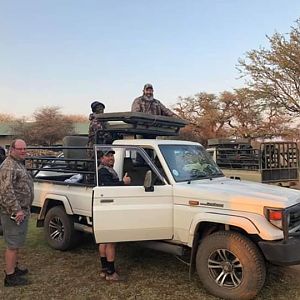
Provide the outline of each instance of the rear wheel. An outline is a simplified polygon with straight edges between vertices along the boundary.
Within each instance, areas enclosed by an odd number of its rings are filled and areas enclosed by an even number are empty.
[[[71,248],[75,245],[76,237],[76,233],[74,229],[74,222],[72,216],[66,214],[65,209],[61,206],[57,206],[50,209],[47,213],[45,219],[44,225],[44,229],[45,237],[48,243],[52,248],[60,250],[67,250]]]
[[[261,289],[264,283],[266,271],[264,258],[252,241],[239,233],[227,231],[220,231],[206,237],[200,244],[197,253],[196,268],[201,281],[206,289],[213,295],[226,299],[251,299],[255,297]]]

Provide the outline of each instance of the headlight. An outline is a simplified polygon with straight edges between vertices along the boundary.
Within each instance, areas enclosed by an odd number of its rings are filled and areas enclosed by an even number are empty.
[[[282,229],[283,228],[282,224],[283,214],[283,209],[269,208],[265,208],[265,215],[269,222],[278,228]]]

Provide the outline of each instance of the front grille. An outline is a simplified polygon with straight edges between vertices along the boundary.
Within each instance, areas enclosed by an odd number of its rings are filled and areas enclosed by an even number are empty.
[[[298,211],[294,211],[290,212],[289,219],[289,229],[291,229],[300,225],[300,210]]]
[[[284,241],[286,242],[289,238],[290,237],[299,237],[300,235],[300,203],[297,204],[292,206],[285,209],[284,208],[283,215],[283,225]]]

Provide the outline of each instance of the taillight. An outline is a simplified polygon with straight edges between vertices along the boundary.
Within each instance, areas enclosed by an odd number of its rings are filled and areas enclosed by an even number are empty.
[[[280,209],[266,208],[266,216],[270,223],[279,228],[282,229],[282,225],[283,211],[284,210]]]

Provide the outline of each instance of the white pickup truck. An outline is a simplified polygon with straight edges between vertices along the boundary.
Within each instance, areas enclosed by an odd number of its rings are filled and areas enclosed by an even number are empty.
[[[91,232],[94,236],[96,243],[142,241],[151,247],[178,255],[190,253],[190,275],[196,269],[203,286],[213,295],[227,299],[252,299],[264,285],[266,273],[266,262],[283,265],[300,264],[300,191],[263,184],[230,179],[225,177],[210,156],[200,144],[186,141],[150,139],[125,139],[114,141],[110,147],[115,151],[115,169],[121,179],[126,171],[132,179],[131,186],[102,186],[98,179],[96,163],[96,184],[92,185],[84,182],[70,183],[46,177],[35,180],[35,196],[32,208],[39,211],[38,226],[44,226],[46,239],[51,247],[62,250],[68,249],[74,245],[79,231]],[[107,149],[108,145],[95,145],[96,162],[99,151]]]

